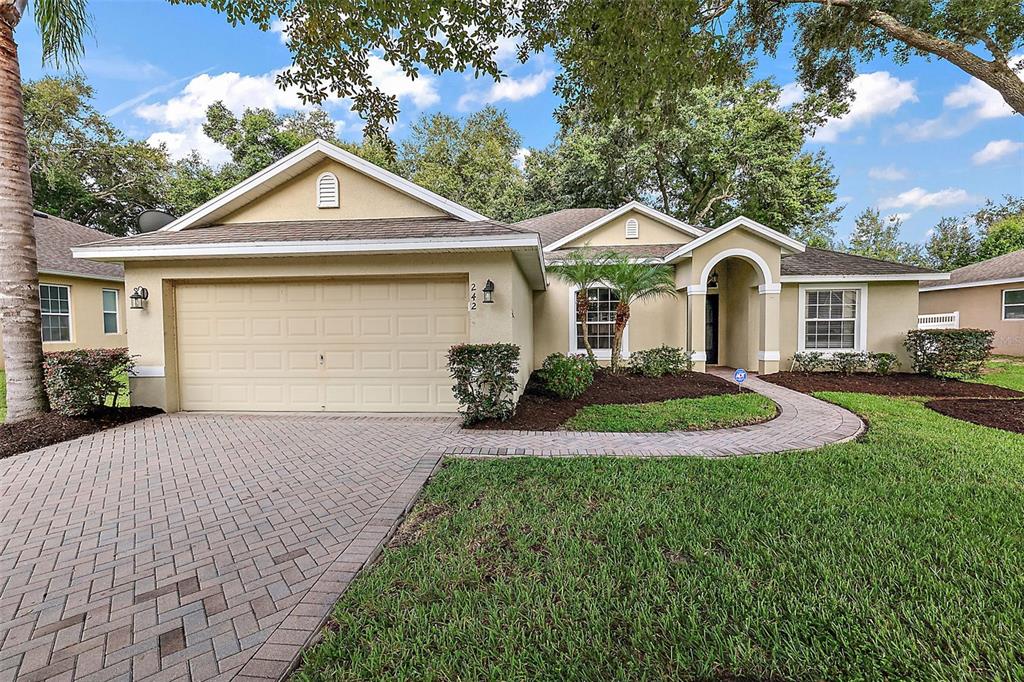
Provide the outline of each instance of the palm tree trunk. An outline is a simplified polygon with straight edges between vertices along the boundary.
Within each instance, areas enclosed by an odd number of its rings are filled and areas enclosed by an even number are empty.
[[[581,289],[577,291],[577,320],[581,320],[581,337],[589,360],[592,366],[597,366],[597,360],[589,340],[588,324],[589,298],[587,289]]]
[[[6,378],[7,421],[12,422],[43,414],[48,408],[43,385],[41,327],[37,266],[27,141],[23,116],[22,87],[17,48],[12,31],[20,15],[11,4],[0,5],[0,318],[4,351]]]
[[[618,371],[620,367],[620,359],[623,334],[630,316],[630,305],[620,300],[616,308],[616,316],[614,330],[612,354],[611,355],[611,371],[614,373]]]

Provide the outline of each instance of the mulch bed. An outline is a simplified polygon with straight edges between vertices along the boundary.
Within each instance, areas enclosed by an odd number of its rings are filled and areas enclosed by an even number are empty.
[[[650,403],[682,398],[696,398],[708,396],[740,393],[738,387],[725,379],[705,373],[687,372],[677,376],[647,377],[623,373],[615,374],[603,369],[596,372],[594,382],[583,395],[574,400],[563,399],[545,389],[543,382],[534,373],[520,399],[514,416],[508,421],[487,420],[474,424],[468,428],[491,430],[522,430],[545,431],[556,430],[582,407],[593,405]]]
[[[833,372],[781,372],[758,377],[768,382],[805,393],[811,393],[820,391],[855,392],[887,396],[906,396],[976,398],[1015,398],[1024,397],[1024,393],[997,386],[965,382],[950,378],[938,378],[920,374],[897,373],[886,376],[864,373],[845,375]]]
[[[934,400],[924,403],[927,407],[941,414],[976,424],[1024,434],[1024,400],[988,399],[955,399],[946,399]]]
[[[139,406],[114,408],[105,407],[88,416],[80,417],[68,417],[52,412],[40,417],[8,424],[0,424],[0,459],[50,445],[69,440],[134,421],[162,413],[159,408]]]

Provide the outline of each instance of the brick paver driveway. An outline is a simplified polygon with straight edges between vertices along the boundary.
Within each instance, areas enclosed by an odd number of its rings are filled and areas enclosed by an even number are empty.
[[[655,434],[463,431],[452,417],[273,416],[190,414],[164,415],[0,461],[0,679],[278,679],[317,629],[354,574],[364,565],[412,501],[443,453],[474,456],[598,454],[662,456],[679,454],[717,457],[808,448],[855,437],[864,426],[856,416],[836,406],[751,378],[748,384],[779,403],[781,416],[765,424],[716,431]]]

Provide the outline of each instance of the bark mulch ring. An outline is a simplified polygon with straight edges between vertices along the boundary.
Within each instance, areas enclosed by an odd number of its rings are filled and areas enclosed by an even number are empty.
[[[106,429],[162,413],[159,408],[138,406],[113,408],[105,407],[87,416],[79,417],[68,417],[52,412],[36,418],[0,425],[0,459],[50,445],[70,440]]]
[[[595,374],[594,382],[583,395],[574,400],[563,399],[546,389],[542,380],[534,373],[518,403],[514,416],[507,421],[485,420],[467,427],[472,429],[549,431],[556,430],[581,408],[590,405],[627,404],[650,403],[682,398],[698,398],[707,396],[740,393],[738,387],[725,379],[709,374],[689,372],[674,376],[650,377],[625,373],[615,374],[600,368]]]
[[[887,396],[914,396],[944,398],[948,397],[963,398],[1024,398],[1024,393],[1001,387],[984,384],[964,382],[956,379],[935,377],[919,374],[897,373],[884,376],[867,373],[848,375],[832,372],[781,372],[758,377],[765,381],[805,393],[825,391],[866,393]]]
[[[944,415],[976,424],[1018,433],[1024,434],[1024,400],[988,399],[955,399],[947,399],[933,400],[925,403],[926,407]]]

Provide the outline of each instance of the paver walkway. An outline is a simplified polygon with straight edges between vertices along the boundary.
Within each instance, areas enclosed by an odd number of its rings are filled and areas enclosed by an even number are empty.
[[[808,448],[854,437],[864,428],[859,418],[837,407],[751,377],[747,384],[780,403],[781,416],[765,424],[717,431],[661,434],[607,434],[464,431],[453,417],[184,414],[159,416],[0,461],[0,680],[278,679],[285,672],[358,570],[370,559],[421,488],[443,453],[477,456],[595,454],[688,455],[718,456]]]

